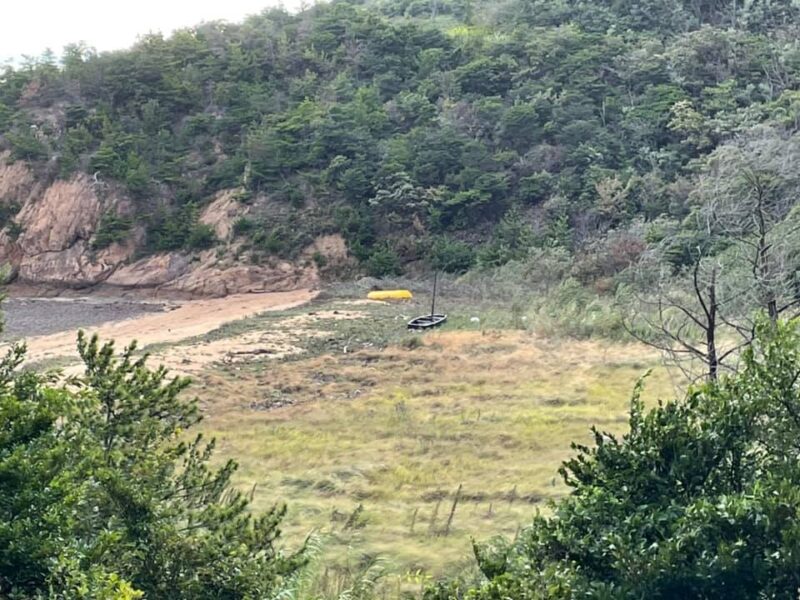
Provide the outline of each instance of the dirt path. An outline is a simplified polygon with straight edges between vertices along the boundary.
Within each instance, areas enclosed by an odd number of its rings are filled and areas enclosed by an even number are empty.
[[[114,340],[119,349],[137,339],[140,347],[163,343],[173,343],[204,334],[230,322],[268,311],[286,310],[306,303],[316,296],[317,292],[309,290],[299,290],[288,292],[234,295],[225,298],[191,301],[185,302],[172,310],[86,328],[88,333],[96,333],[104,340]],[[75,329],[55,334],[27,338],[29,361],[35,361],[76,356],[75,343],[77,333]]]

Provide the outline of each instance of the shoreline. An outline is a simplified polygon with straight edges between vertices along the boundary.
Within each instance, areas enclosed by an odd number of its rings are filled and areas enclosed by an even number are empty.
[[[3,345],[8,345],[12,340],[8,330],[17,332],[17,339],[24,339],[27,346],[29,362],[65,357],[76,357],[75,341],[78,330],[84,329],[88,334],[98,334],[103,341],[114,340],[119,349],[136,340],[140,348],[156,344],[178,342],[205,334],[228,323],[266,312],[285,310],[308,303],[318,295],[318,290],[303,289],[289,292],[256,293],[232,295],[221,298],[179,301],[154,305],[125,299],[114,300],[69,298],[13,298],[7,301],[5,312],[7,328]],[[29,309],[28,325],[16,326],[13,321],[20,316],[19,308]],[[92,317],[112,317],[102,321]]]

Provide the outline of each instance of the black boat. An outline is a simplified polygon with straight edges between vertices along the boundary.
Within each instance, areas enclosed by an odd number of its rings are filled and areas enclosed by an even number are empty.
[[[417,330],[422,330],[431,329],[443,324],[447,319],[447,314],[436,314],[435,307],[437,284],[437,277],[438,273],[434,273],[434,281],[432,301],[431,311],[430,314],[417,317],[408,322],[408,329]]]
[[[444,323],[447,319],[447,315],[443,314],[431,314],[428,315],[417,317],[408,322],[408,328],[415,330],[422,330],[436,327]]]

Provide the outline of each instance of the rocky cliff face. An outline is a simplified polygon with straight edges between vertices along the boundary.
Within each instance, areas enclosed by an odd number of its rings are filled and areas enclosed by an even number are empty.
[[[311,257],[321,253],[334,263],[346,260],[346,246],[339,236],[324,236],[308,248],[296,263],[277,261],[268,265],[251,265],[232,236],[233,223],[248,210],[236,200],[233,192],[221,192],[205,210],[199,219],[213,228],[221,243],[219,247],[199,253],[169,252],[134,260],[142,240],[141,231],[136,231],[123,243],[115,243],[101,250],[93,250],[92,242],[102,215],[108,212],[130,216],[132,208],[125,198],[106,192],[100,197],[97,181],[84,175],[43,186],[22,162],[9,163],[7,156],[0,155],[0,202],[6,214],[16,214],[4,223],[0,235],[0,264],[4,265],[12,281],[53,290],[96,288],[143,291],[155,296],[221,296],[233,293],[279,291],[316,286],[320,275]]]

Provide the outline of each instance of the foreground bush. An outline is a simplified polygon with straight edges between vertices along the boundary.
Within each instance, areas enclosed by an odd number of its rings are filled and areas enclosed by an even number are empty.
[[[38,374],[18,370],[25,352],[17,348],[0,363],[0,598],[168,598],[173,599],[270,598],[279,584],[299,566],[300,556],[285,557],[274,547],[283,510],[277,508],[257,519],[248,514],[249,500],[230,487],[230,478],[237,466],[231,461],[218,470],[208,467],[214,445],[198,436],[189,440],[183,432],[200,420],[195,403],[181,399],[187,380],[167,378],[165,369],[147,370],[143,358],[134,358],[135,346],[127,349],[116,359],[111,343],[100,347],[96,339],[79,338],[79,352],[85,364],[85,374],[63,385]]]
[[[554,505],[552,516],[541,516],[511,544],[500,540],[475,548],[485,583],[474,588],[451,581],[427,592],[426,600],[468,598],[473,600],[598,598],[697,599],[794,599],[800,587],[800,389],[800,338],[794,325],[761,326],[757,343],[745,353],[740,374],[691,390],[685,399],[644,410],[638,386],[631,404],[630,433],[620,439],[596,430],[594,447],[575,446],[577,456],[564,464],[561,473],[573,493]]]

